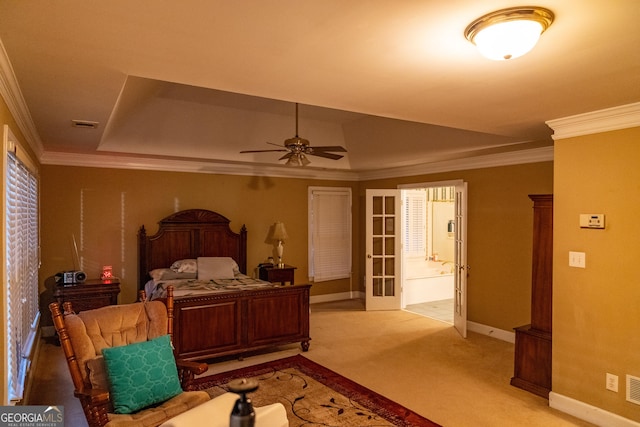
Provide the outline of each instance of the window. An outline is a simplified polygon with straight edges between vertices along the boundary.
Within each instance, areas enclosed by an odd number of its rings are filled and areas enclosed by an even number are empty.
[[[402,190],[403,200],[404,215],[403,244],[404,255],[408,257],[415,257],[426,258],[426,251],[428,214],[427,210],[426,191],[422,190]]]
[[[311,279],[316,282],[347,278],[351,277],[351,244],[352,240],[351,221],[351,188],[323,187],[309,187],[309,274]]]
[[[6,257],[5,264],[7,268],[5,308],[7,314],[6,327],[8,338],[6,343],[7,351],[8,399],[14,402],[22,399],[25,378],[30,366],[35,337],[39,320],[38,291],[39,245],[38,179],[18,156],[15,141],[5,125],[5,147],[7,147],[6,172],[6,204],[5,227]]]

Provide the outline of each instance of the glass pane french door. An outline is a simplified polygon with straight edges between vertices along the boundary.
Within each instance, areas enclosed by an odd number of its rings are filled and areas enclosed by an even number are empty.
[[[389,310],[400,309],[401,299],[401,238],[400,234],[401,216],[401,196],[399,190],[366,190],[366,237],[367,241],[366,248],[366,310]]]

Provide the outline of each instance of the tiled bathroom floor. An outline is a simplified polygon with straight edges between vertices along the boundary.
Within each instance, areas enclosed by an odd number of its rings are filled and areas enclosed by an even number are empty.
[[[417,304],[407,305],[405,310],[428,317],[449,323],[453,323],[454,302],[452,298],[445,300],[433,301]]]

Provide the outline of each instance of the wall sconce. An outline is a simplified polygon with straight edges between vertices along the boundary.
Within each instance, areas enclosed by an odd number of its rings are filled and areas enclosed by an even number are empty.
[[[276,222],[271,228],[267,240],[272,243],[277,245],[276,249],[278,257],[278,267],[284,267],[284,264],[282,260],[283,252],[283,242],[289,238],[285,227],[282,222]]]
[[[493,60],[505,60],[519,57],[530,51],[536,44],[541,34],[550,26],[554,19],[554,13],[543,7],[518,7],[503,9],[484,15],[473,22],[465,29],[465,37],[477,46],[482,55]]]

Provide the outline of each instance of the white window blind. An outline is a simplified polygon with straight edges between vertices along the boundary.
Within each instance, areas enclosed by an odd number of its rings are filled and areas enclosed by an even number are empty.
[[[15,401],[22,399],[25,377],[29,368],[39,317],[38,294],[39,245],[38,206],[38,179],[17,157],[13,152],[7,152],[6,216],[7,292],[6,310],[8,314],[7,369],[9,380],[8,396],[10,400]]]
[[[351,188],[309,187],[309,274],[314,282],[318,282],[351,277],[351,244],[352,240],[351,221]]]
[[[426,257],[427,227],[427,214],[426,191],[422,190],[403,190],[404,217],[403,248],[405,256],[410,257]]]

